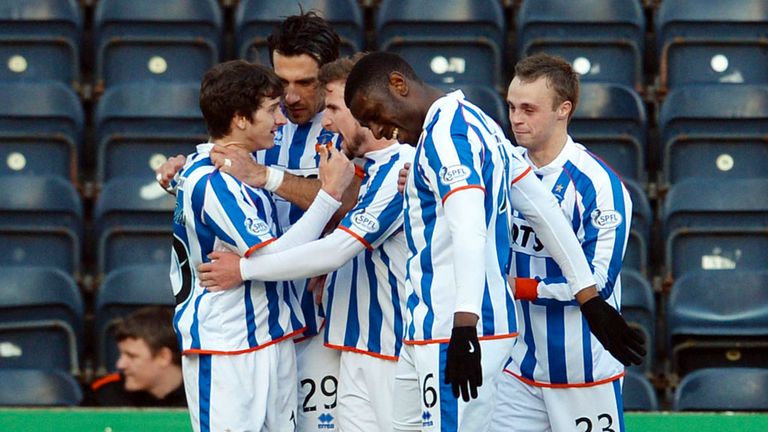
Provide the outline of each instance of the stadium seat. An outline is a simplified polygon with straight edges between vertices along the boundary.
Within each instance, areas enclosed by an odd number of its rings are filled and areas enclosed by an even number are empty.
[[[0,369],[0,382],[4,383],[0,387],[0,406],[8,407],[17,406],[40,407],[63,406],[73,407],[79,405],[83,398],[82,390],[76,380],[70,375],[61,371],[34,369]]]
[[[447,93],[459,89],[464,93],[466,99],[479,107],[499,124],[506,137],[510,137],[512,134],[509,121],[508,110],[505,98],[492,87],[477,85],[473,85],[451,86],[440,85],[436,86]]]
[[[0,201],[0,243],[4,245],[4,253],[0,255],[0,266],[48,266],[61,269],[70,275],[79,272],[82,231],[82,203],[73,185],[60,177],[26,176],[0,176],[0,188],[3,192],[3,197]]]
[[[82,20],[79,4],[76,0],[0,0],[0,59],[2,63],[0,70],[0,81],[9,81],[57,80],[68,86],[77,86],[80,79],[80,48],[82,29]]]
[[[162,189],[153,179],[148,181],[138,178],[119,178],[106,183],[99,196],[95,209],[98,263],[99,273],[105,274],[119,267],[137,264],[165,263],[170,266],[172,239],[172,219],[175,206],[175,198]]]
[[[596,154],[624,178],[642,182],[646,181],[645,157],[646,153],[646,133],[647,125],[645,109],[640,96],[631,88],[617,84],[586,83],[581,84],[579,101],[569,126],[569,132],[576,141],[582,143],[592,152]]]
[[[707,85],[687,86],[671,91],[662,104],[659,116],[660,141],[663,148],[663,171],[666,181],[673,184],[688,178],[713,178],[720,179],[743,178],[768,178],[768,144],[765,139],[768,134],[768,86],[752,85],[728,86],[715,84]]]
[[[522,5],[517,16],[518,58],[539,52],[543,52],[561,56],[571,63],[583,82],[606,82],[624,84],[640,91],[642,82],[642,61],[644,46],[645,20],[640,0],[582,0],[576,8],[571,0],[525,0]]]
[[[222,18],[220,6],[216,0],[185,0],[167,1],[145,0],[98,0],[94,14],[94,43],[96,50],[96,74],[97,92],[115,84],[134,81],[187,82],[199,83],[205,71],[220,61]]]
[[[648,353],[639,367],[643,372],[651,372],[655,357],[656,319],[654,293],[649,281],[636,271],[629,269],[624,269],[621,273],[622,288],[621,305],[621,313],[629,324],[643,332],[646,340],[646,346]]]
[[[672,288],[668,301],[667,315],[668,331],[668,342],[673,370],[681,376],[693,370],[707,367],[764,366],[768,355],[768,342],[765,337],[768,333],[768,270],[754,271],[723,270],[715,272],[701,270],[688,273],[677,279]]]
[[[127,315],[141,307],[151,305],[166,305],[170,307],[175,306],[174,296],[171,287],[169,273],[169,266],[164,264],[152,264],[148,265],[137,265],[119,268],[108,274],[98,290],[95,303],[95,326],[97,341],[97,375],[102,375],[114,369],[119,355],[114,338],[114,327],[117,319]]]
[[[764,0],[721,0],[715,1],[683,0],[664,0],[659,6],[656,21],[656,31],[657,45],[660,56],[659,86],[662,92],[683,85],[707,83],[755,83],[768,84],[768,3]]]
[[[273,29],[288,16],[312,10],[329,22],[341,38],[340,55],[348,56],[363,50],[365,46],[365,33],[362,12],[355,0],[297,0],[286,3],[275,1],[249,0],[240,0],[236,11],[235,26],[237,51],[239,58],[245,59],[267,65],[271,65],[270,53],[268,51],[267,37],[271,34]]]
[[[78,287],[70,276],[58,269],[38,267],[2,267],[3,281],[0,285],[0,368],[28,368],[57,369],[75,374],[79,374],[79,358],[83,348],[83,302]]]
[[[206,129],[199,107],[199,84],[161,84],[145,83],[141,84],[128,84],[109,88],[99,100],[95,116],[97,157],[97,182],[102,183],[120,177],[136,177],[150,180],[154,178],[154,169],[166,160],[166,155],[186,154],[194,152],[197,144],[208,141]]]
[[[630,370],[625,373],[623,384],[622,393],[624,409],[627,411],[658,411],[658,397],[650,381],[642,374]]]
[[[666,267],[674,279],[686,272],[696,270],[722,270],[726,269],[759,270],[768,268],[768,232],[765,228],[768,224],[768,179],[740,179],[728,180],[706,179],[689,179],[672,185],[666,197],[663,210]]]
[[[643,275],[648,275],[648,262],[650,246],[650,229],[653,223],[653,217],[648,196],[640,185],[633,181],[625,180],[624,184],[628,190],[633,204],[632,218],[627,246],[624,257],[623,268],[637,270]]]
[[[0,175],[57,175],[74,183],[78,180],[78,156],[81,152],[81,147],[84,119],[83,110],[78,97],[72,89],[61,83],[51,81],[47,82],[0,82],[0,89],[0,131]]]
[[[506,26],[502,9],[498,0],[425,0],[421,1],[397,0],[382,0],[377,8],[375,29],[379,50],[398,53],[409,62],[422,80],[431,84],[455,85],[476,84],[494,87],[502,85],[503,57]]]
[[[709,368],[694,372],[684,378],[680,383],[675,392],[673,406],[674,411],[768,411],[768,368]]]

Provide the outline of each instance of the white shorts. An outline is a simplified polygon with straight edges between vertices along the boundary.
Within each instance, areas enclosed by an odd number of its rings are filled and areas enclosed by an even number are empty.
[[[324,346],[322,333],[305,339],[295,343],[297,360],[298,390],[298,432],[328,431],[336,429],[337,417],[337,401],[340,352]]]
[[[394,382],[397,365],[395,361],[378,358],[365,354],[347,351],[341,351],[339,383],[338,425],[343,432],[353,432],[390,431],[392,423]]]
[[[499,382],[497,406],[493,418],[491,432],[534,432],[610,431],[621,432],[625,431],[623,413],[623,406],[621,394],[621,379],[588,387],[566,387],[550,388],[530,385],[505,372]]]
[[[182,356],[182,370],[185,389],[193,430],[197,432],[222,431],[294,431],[296,424],[296,386],[292,384],[296,382],[296,358],[292,341],[284,341],[248,353],[233,355],[219,355],[201,354]]]
[[[444,370],[448,343],[416,345],[405,344],[401,352],[395,382],[395,393],[393,427],[395,431],[440,431],[444,430],[474,432],[481,432],[488,429],[496,398],[496,386],[504,365],[509,357],[514,341],[513,337],[500,339],[480,341],[483,376],[483,384],[478,389],[478,397],[467,402],[453,396],[451,385],[444,383]]]

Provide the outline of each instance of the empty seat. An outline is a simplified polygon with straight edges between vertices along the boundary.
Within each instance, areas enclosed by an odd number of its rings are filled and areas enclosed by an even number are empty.
[[[663,154],[663,172],[668,183],[675,183],[688,178],[715,178],[719,179],[742,178],[768,178],[768,143],[765,138],[768,134],[768,86],[749,85],[735,86],[715,85],[684,86],[669,93],[660,109],[659,124]]]
[[[77,286],[72,278],[59,269],[35,267],[2,267],[3,280],[0,284],[0,368],[29,368],[58,369],[75,374],[79,373],[79,356],[82,352],[83,328],[83,301]]]
[[[148,181],[137,178],[119,178],[106,183],[98,198],[95,209],[98,263],[99,272],[105,274],[119,267],[140,264],[163,263],[170,265],[173,213],[176,202],[175,198],[162,189],[153,179]]]
[[[658,411],[658,397],[650,381],[644,375],[630,371],[626,372],[623,382],[622,394],[624,409],[628,411]]]
[[[570,62],[583,81],[609,82],[623,84],[640,90],[642,82],[642,58],[644,49],[645,23],[641,2],[637,0],[581,0],[576,8],[571,0],[526,0],[522,5],[517,16],[518,58],[538,52],[543,52],[561,56]]]
[[[466,99],[479,107],[488,115],[500,125],[502,130],[507,137],[512,136],[509,120],[507,104],[505,100],[494,88],[480,85],[446,86],[442,84],[437,86],[447,92],[459,89],[464,93]]]
[[[586,82],[581,85],[579,102],[569,125],[569,132],[577,142],[584,144],[589,150],[597,155],[618,172],[623,178],[639,181],[646,181],[645,155],[647,151],[646,140],[647,125],[645,108],[639,95],[632,88],[616,84],[603,84]]]
[[[96,70],[97,92],[115,84],[133,81],[170,81],[199,83],[204,73],[212,66],[220,61],[222,16],[217,0],[186,0],[166,1],[144,0],[100,0],[96,5],[94,16],[94,43],[96,50]]]
[[[73,182],[77,181],[78,156],[80,152],[84,120],[83,110],[79,98],[72,89],[60,82],[48,82],[0,83],[0,125],[0,175],[18,174],[31,175],[58,175]]]
[[[623,268],[637,270],[643,275],[648,275],[648,258],[650,247],[650,229],[653,223],[653,217],[648,196],[640,185],[632,181],[626,180],[623,182],[628,191],[633,204],[632,218],[628,240],[623,263]]]
[[[689,272],[677,279],[670,292],[667,315],[669,344],[673,370],[682,376],[693,370],[707,367],[764,366],[768,352],[768,274],[765,270],[751,271],[723,270],[717,272],[703,271]]]
[[[672,277],[678,277],[689,271],[734,269],[743,270],[758,270],[768,268],[768,232],[765,228],[768,224],[768,179],[743,179],[727,180],[705,179],[688,179],[672,186],[666,197],[663,210],[664,234],[666,241],[665,254],[666,266]]]
[[[659,7],[656,22],[657,47],[660,54],[660,86],[662,91],[684,85],[704,83],[757,83],[768,84],[768,12],[768,3],[764,0],[728,0],[710,1],[688,0],[664,0]]]
[[[73,185],[60,177],[24,176],[0,176],[0,188],[3,192],[3,198],[0,202],[0,243],[4,245],[4,253],[0,255],[0,266],[47,266],[59,268],[70,274],[75,274],[79,271],[82,230],[82,203]]]
[[[69,86],[78,84],[80,77],[80,45],[82,29],[82,19],[78,2],[74,0],[0,0],[0,81],[57,80]]]
[[[477,84],[493,87],[505,84],[501,82],[503,62],[504,43],[506,28],[503,11],[498,0],[426,0],[420,1],[398,0],[381,0],[376,16],[376,36],[380,50],[399,54],[409,62],[421,79],[428,83],[452,85]]]
[[[675,391],[673,407],[675,411],[768,411],[768,368],[709,368],[694,372],[684,378]]]
[[[286,3],[272,1],[250,0],[241,0],[238,5],[235,20],[236,44],[238,57],[270,66],[271,60],[267,40],[273,29],[288,16],[299,14],[301,9],[306,12],[312,10],[316,12],[326,20],[339,35],[341,39],[340,54],[348,56],[363,50],[365,43],[365,33],[362,12],[355,0],[299,0]]]
[[[0,369],[0,380],[3,384],[0,388],[0,406],[33,406],[37,407],[60,406],[78,406],[83,398],[82,390],[76,380],[70,375],[61,371],[34,369]]]
[[[95,325],[97,341],[97,375],[102,374],[114,369],[119,355],[114,339],[115,321],[142,307],[152,305],[165,305],[171,307],[175,306],[174,297],[170,281],[169,266],[164,264],[152,264],[150,265],[137,265],[120,268],[108,274],[99,288],[96,298],[95,307]]]
[[[656,323],[655,304],[653,289],[647,279],[637,272],[630,269],[624,269],[621,273],[622,290],[621,303],[621,313],[626,321],[632,326],[640,330],[645,336],[648,355],[646,355],[640,367],[645,373],[651,371],[655,355],[655,342],[656,334],[655,327]]]
[[[138,177],[148,180],[154,179],[154,169],[166,161],[166,155],[187,154],[193,152],[196,145],[208,140],[205,125],[199,107],[199,84],[159,84],[145,83],[116,86],[108,89],[99,100],[96,115],[97,181],[104,182],[120,177]]]

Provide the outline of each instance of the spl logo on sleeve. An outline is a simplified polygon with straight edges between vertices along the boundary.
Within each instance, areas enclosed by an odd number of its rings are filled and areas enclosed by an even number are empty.
[[[353,225],[359,229],[365,232],[369,233],[373,233],[378,232],[380,228],[380,224],[376,217],[370,214],[366,213],[364,209],[362,209],[352,214],[351,219]]]
[[[255,236],[263,236],[270,233],[270,229],[268,225],[264,222],[258,219],[249,217],[245,219],[244,224],[247,231],[251,234]]]
[[[590,215],[592,226],[598,229],[610,229],[615,228],[621,224],[623,220],[622,214],[614,210],[605,210],[595,209]]]
[[[441,168],[439,174],[440,182],[445,185],[449,185],[469,178],[471,174],[471,170],[466,166],[458,164],[460,165],[445,166]]]

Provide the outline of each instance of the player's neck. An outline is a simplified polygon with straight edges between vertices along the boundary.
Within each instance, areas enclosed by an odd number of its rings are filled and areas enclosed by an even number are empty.
[[[528,149],[528,156],[530,160],[535,166],[536,168],[540,168],[550,164],[560,155],[567,142],[567,133],[564,132],[555,134],[550,138],[546,144],[534,149]]]

